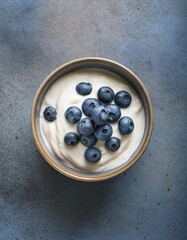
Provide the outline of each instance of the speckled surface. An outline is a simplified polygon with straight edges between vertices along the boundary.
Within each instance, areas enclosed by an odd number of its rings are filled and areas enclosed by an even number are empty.
[[[185,24],[187,20],[187,4],[185,0],[121,1],[104,0],[98,1],[84,0],[70,1],[2,0],[0,7],[0,105],[1,112],[0,119],[0,239],[4,240],[9,239],[58,239],[75,240],[79,239],[138,240],[144,239],[159,240],[178,240],[187,239],[185,228],[187,217],[187,208],[186,201],[187,197],[186,178],[187,169],[186,158],[186,136],[187,112],[185,108],[187,101],[186,97],[187,81],[187,50],[186,46],[187,38]],[[32,139],[30,126],[30,111],[34,94],[44,78],[54,69],[63,63],[73,59],[87,56],[97,56],[109,58],[125,65],[137,74],[145,84],[151,96],[153,102],[155,115],[155,126],[151,141],[147,150],[139,161],[125,173],[109,181],[98,183],[85,183],[77,182],[59,174],[44,161],[37,149]]]

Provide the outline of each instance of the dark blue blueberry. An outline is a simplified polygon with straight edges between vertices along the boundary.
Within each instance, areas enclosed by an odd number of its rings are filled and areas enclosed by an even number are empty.
[[[108,120],[109,114],[107,110],[106,110],[104,106],[98,106],[94,108],[91,115],[92,120],[94,121],[96,125],[101,125],[105,124]]]
[[[121,111],[119,107],[117,105],[113,104],[109,104],[105,105],[105,107],[109,113],[108,123],[109,121],[109,123],[113,123],[117,121],[118,121],[118,120],[121,116]]]
[[[92,85],[90,83],[82,82],[80,83],[76,86],[76,90],[78,94],[79,93],[81,95],[89,95],[91,93],[92,89]]]
[[[91,114],[94,108],[102,104],[99,102],[100,101],[94,98],[89,98],[85,100],[84,101],[82,105],[82,108],[83,112],[86,116],[91,117]]]
[[[97,126],[95,131],[94,134],[97,139],[101,141],[105,141],[107,140],[112,136],[113,130],[110,124],[106,123],[106,124],[99,126]]]
[[[70,107],[66,110],[65,115],[66,118],[68,122],[74,124],[80,121],[81,117],[82,117],[82,113],[80,109],[78,108],[79,107],[74,106]]]
[[[56,119],[57,113],[55,108],[51,106],[47,106],[49,107],[46,107],[43,113],[44,114],[44,118],[48,121],[54,121]]]
[[[89,118],[83,118],[77,125],[77,129],[79,134],[84,136],[88,136],[92,134],[94,132],[95,128],[95,126],[93,120],[92,120]]]
[[[66,145],[71,146],[76,146],[78,144],[79,140],[79,138],[77,134],[73,132],[70,132],[66,134],[64,138],[64,143],[65,141]]]
[[[97,141],[97,140],[93,134],[92,135],[86,136],[80,135],[80,140],[85,146],[90,147],[95,145]]]
[[[97,163],[101,158],[101,152],[98,148],[92,147],[91,147],[86,150],[84,155],[86,160],[91,163]]]
[[[113,90],[109,87],[104,86],[106,87],[101,87],[98,92],[98,96],[99,100],[100,100],[105,103],[109,103],[113,101],[115,95]]]
[[[109,139],[105,142],[105,147],[110,151],[117,151],[120,147],[121,143],[120,139],[116,137],[113,137]]]
[[[130,134],[133,130],[134,128],[134,124],[133,120],[129,117],[127,116],[125,116],[121,118],[118,123],[119,131],[120,129],[121,134],[126,135]]]
[[[115,104],[122,108],[127,108],[130,104],[132,99],[131,96],[128,92],[124,91],[119,91],[115,96],[114,103],[115,101]]]

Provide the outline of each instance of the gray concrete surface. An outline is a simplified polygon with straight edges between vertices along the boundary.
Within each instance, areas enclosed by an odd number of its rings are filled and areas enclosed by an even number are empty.
[[[75,240],[79,239],[138,240],[144,239],[159,240],[178,240],[187,239],[185,228],[187,217],[187,209],[186,202],[187,196],[186,179],[187,169],[186,132],[187,116],[186,112],[187,68],[187,51],[186,47],[187,37],[185,24],[187,23],[187,2],[183,0],[143,0],[102,0],[98,1],[84,0],[50,1],[39,0],[2,0],[0,6],[0,111],[0,239],[4,240],[9,239],[58,239]],[[37,149],[32,139],[29,118],[32,101],[38,87],[46,76],[54,69],[63,63],[83,56],[96,56],[105,57],[119,62],[127,66],[140,77],[147,87],[153,102],[155,114],[155,126],[151,141],[147,150],[138,163],[125,173],[109,181],[98,183],[85,183],[77,182],[59,174],[44,161]]]

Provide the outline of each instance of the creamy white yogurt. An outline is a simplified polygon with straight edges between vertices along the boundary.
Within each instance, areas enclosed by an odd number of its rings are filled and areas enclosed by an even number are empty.
[[[83,69],[74,71],[61,77],[50,87],[45,96],[41,107],[40,116],[40,123],[42,136],[47,147],[51,152],[55,154],[70,167],[83,171],[90,172],[100,172],[110,170],[123,164],[128,162],[129,159],[138,147],[144,134],[145,124],[145,114],[143,106],[139,97],[136,92],[126,80],[119,76],[107,70],[93,69]],[[132,97],[132,101],[129,107],[121,110],[122,116],[128,116],[132,118],[134,122],[134,131],[129,135],[121,135],[118,129],[118,123],[111,124],[113,131],[113,136],[120,138],[121,142],[121,147],[115,152],[111,152],[106,149],[104,145],[104,142],[98,141],[95,147],[97,147],[101,150],[102,156],[101,160],[97,163],[93,164],[86,161],[84,157],[84,152],[88,148],[81,143],[74,147],[68,147],[64,142],[64,135],[69,132],[76,132],[77,134],[76,124],[71,124],[67,122],[64,114],[67,108],[71,106],[77,106],[81,109],[82,102],[87,98],[94,97],[92,98],[97,98],[97,92],[101,86],[108,86],[113,89],[115,93],[121,90],[124,90],[130,93]],[[87,82],[91,84],[93,89],[89,95],[85,96],[79,95],[76,91],[76,85],[81,82]],[[49,122],[44,118],[43,113],[47,106],[52,106],[56,108],[57,112],[57,118],[54,122]],[[83,113],[83,117],[85,117]]]

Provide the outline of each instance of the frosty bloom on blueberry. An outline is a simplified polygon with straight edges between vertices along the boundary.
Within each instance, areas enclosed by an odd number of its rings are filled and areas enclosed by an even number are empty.
[[[92,134],[88,136],[80,135],[80,140],[85,146],[89,147],[94,146],[97,142],[97,140],[95,136],[93,135],[95,134]]]
[[[84,136],[88,136],[92,134],[94,132],[95,128],[95,126],[93,120],[89,118],[83,118],[77,125],[77,129],[78,133]]]
[[[108,120],[109,116],[109,114],[107,110],[104,106],[98,106],[94,108],[92,112],[91,117],[96,125],[101,125],[105,124]]]
[[[121,134],[126,135],[130,134],[134,129],[134,124],[133,120],[129,117],[127,116],[125,116],[121,118],[118,123],[119,131],[120,129]]]
[[[70,107],[66,110],[65,115],[66,119],[69,123],[74,124],[80,121],[81,117],[82,117],[82,113],[80,109],[78,107],[74,106]]]
[[[84,155],[86,160],[91,163],[95,163],[99,161],[101,158],[101,152],[98,148],[92,147],[91,147],[86,150]]]
[[[120,139],[116,137],[113,137],[109,139],[105,142],[105,146],[108,150],[113,152],[118,150],[120,147],[121,143]]]
[[[113,90],[109,87],[105,86],[106,87],[101,87],[98,92],[98,96],[99,100],[100,100],[105,103],[109,103],[113,101],[115,95]]]
[[[117,105],[113,104],[107,104],[106,103],[105,108],[108,112],[109,113],[108,120],[109,123],[113,123],[118,121],[118,120],[121,116],[121,111],[119,107]]]
[[[90,83],[80,82],[82,83],[79,83],[76,87],[77,94],[78,92],[79,94],[84,96],[85,95],[89,95],[91,93],[92,89],[92,87]]]
[[[47,106],[49,107],[46,107],[43,113],[44,114],[44,118],[48,121],[54,121],[56,119],[57,113],[55,108],[51,106]]]
[[[91,117],[91,114],[94,108],[100,105],[101,105],[100,101],[94,98],[89,98],[85,100],[84,101],[82,104],[82,108],[83,112],[86,116]]]
[[[64,137],[64,143],[65,141],[66,145],[71,146],[76,146],[78,144],[79,140],[79,138],[77,134],[73,132],[71,132],[67,133]]]
[[[97,126],[95,131],[94,134],[97,139],[101,141],[105,141],[107,140],[112,136],[113,130],[110,124],[106,123],[106,124],[99,126]]]
[[[126,108],[129,107],[130,104],[132,99],[131,95],[127,92],[125,91],[119,91],[116,95],[114,100],[115,104],[122,108]]]

